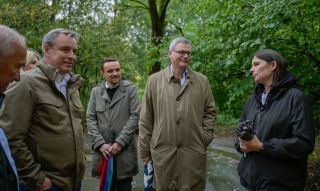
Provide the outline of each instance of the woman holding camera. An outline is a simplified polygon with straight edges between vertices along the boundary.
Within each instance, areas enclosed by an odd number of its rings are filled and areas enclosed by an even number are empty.
[[[298,86],[296,77],[287,71],[288,62],[282,55],[275,51],[266,49],[258,51],[254,54],[252,61],[252,66],[250,71],[256,83],[256,86],[253,94],[247,101],[244,108],[238,128],[238,137],[236,143],[236,149],[243,155],[238,166],[238,170],[241,184],[249,190],[268,190],[272,191],[277,190],[297,190],[302,191],[306,182],[308,155],[313,151],[315,138],[311,107],[306,97]],[[252,138],[250,135],[251,131],[255,133]]]

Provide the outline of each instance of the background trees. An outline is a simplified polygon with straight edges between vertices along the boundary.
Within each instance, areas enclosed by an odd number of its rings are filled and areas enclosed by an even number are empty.
[[[249,72],[251,57],[256,50],[263,48],[270,48],[281,52],[290,62],[289,69],[300,79],[300,83],[306,93],[310,96],[314,109],[318,134],[320,130],[320,42],[320,2],[315,0],[285,0],[277,1],[255,0],[234,0],[230,1],[216,0],[201,0],[196,2],[191,0],[113,0],[31,0],[27,1],[13,0],[0,0],[0,23],[15,28],[27,38],[29,47],[41,52],[41,43],[43,35],[53,28],[60,27],[69,28],[78,32],[81,36],[78,54],[78,62],[74,70],[86,78],[86,82],[80,93],[82,101],[86,105],[92,87],[101,81],[99,69],[99,61],[106,56],[111,56],[119,58],[122,64],[124,76],[137,84],[141,96],[148,75],[167,65],[167,49],[171,40],[178,36],[185,36],[193,42],[193,61],[191,67],[207,75],[210,81],[220,114],[219,119],[224,123],[234,122],[238,119],[244,103],[248,96],[252,91],[254,84]]]

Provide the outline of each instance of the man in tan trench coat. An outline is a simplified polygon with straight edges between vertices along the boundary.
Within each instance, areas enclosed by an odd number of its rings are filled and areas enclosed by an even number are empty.
[[[84,110],[79,97],[78,90],[84,80],[77,74],[72,73],[71,71],[76,62],[76,53],[77,49],[78,35],[72,31],[60,28],[52,30],[43,37],[42,47],[44,58],[37,67],[22,74],[20,82],[13,85],[6,91],[6,98],[0,116],[0,126],[4,128],[7,134],[10,147],[12,150],[12,155],[17,165],[19,177],[22,181],[20,185],[20,191],[40,191],[44,190],[75,191],[80,191],[81,183],[85,168],[84,151],[84,130],[82,125],[82,121],[84,116]]]
[[[207,147],[213,139],[213,129],[215,125],[215,119],[216,113],[214,100],[207,77],[189,68],[188,65],[191,59],[191,42],[184,38],[177,38],[171,42],[168,54],[171,64],[161,71],[150,76],[147,83],[144,96],[142,103],[139,124],[139,143],[140,155],[146,165],[150,159],[153,161],[154,169],[154,186],[157,191],[200,191],[204,190],[206,181],[206,155]]]

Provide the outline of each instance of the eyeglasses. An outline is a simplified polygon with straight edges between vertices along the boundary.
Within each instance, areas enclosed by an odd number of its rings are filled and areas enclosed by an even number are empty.
[[[179,54],[180,57],[184,57],[182,56],[187,55],[187,57],[191,57],[191,52],[189,51],[179,51],[171,50],[174,52],[178,54]]]

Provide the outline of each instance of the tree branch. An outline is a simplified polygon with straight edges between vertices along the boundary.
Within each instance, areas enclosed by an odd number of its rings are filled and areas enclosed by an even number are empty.
[[[166,20],[165,19],[167,7],[170,2],[170,0],[162,0],[160,4],[159,13],[159,19],[162,21]]]
[[[148,6],[148,5],[138,0],[130,0],[130,1],[138,4],[141,6],[138,6],[138,7],[146,9],[150,8]]]
[[[122,7],[126,8],[124,9],[129,8],[127,9],[131,8],[144,9],[144,10],[147,9],[149,9],[143,6],[135,5],[122,4],[121,7]]]

